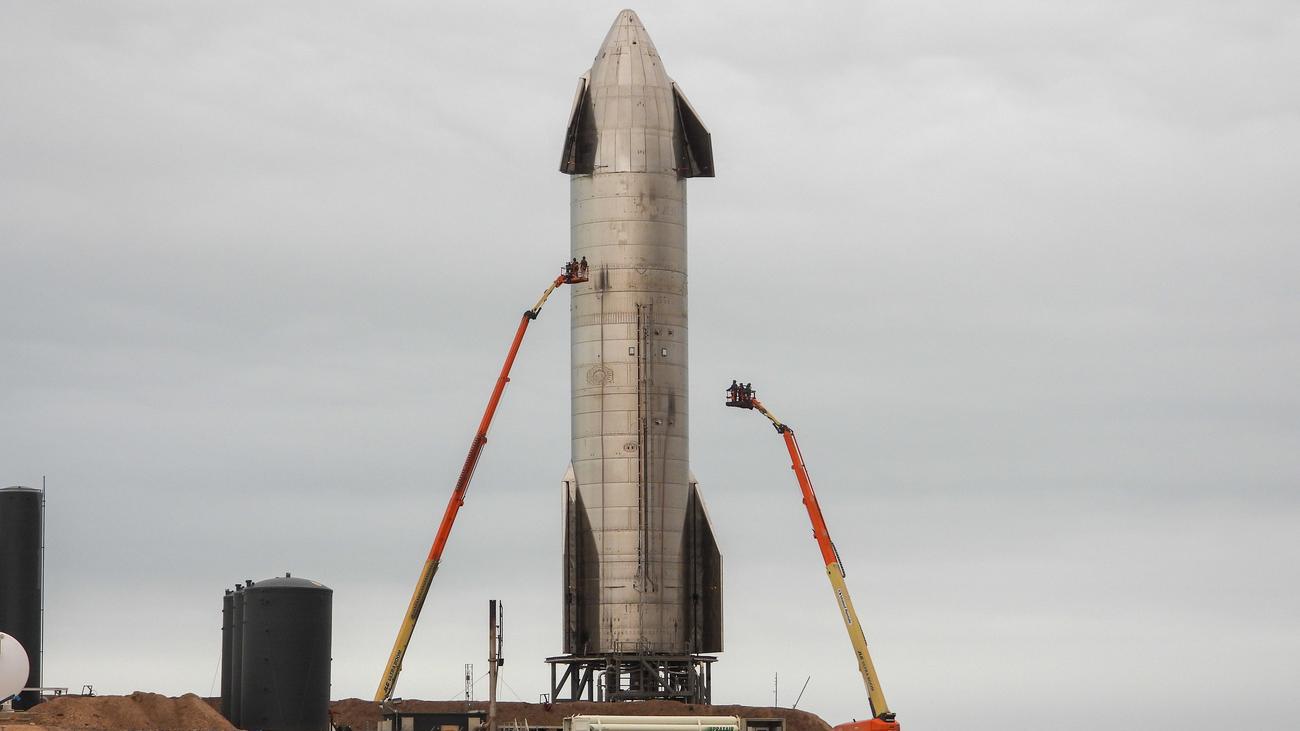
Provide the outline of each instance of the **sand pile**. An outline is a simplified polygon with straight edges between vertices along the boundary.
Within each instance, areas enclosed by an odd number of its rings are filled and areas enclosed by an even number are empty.
[[[24,722],[32,725],[6,727],[26,731],[60,731],[67,729],[105,731],[236,731],[215,709],[220,699],[204,699],[192,694],[174,698],[137,691],[129,696],[65,696],[51,700],[31,710]],[[731,705],[691,705],[670,701],[640,701],[611,704],[577,702],[545,705],[519,702],[498,702],[498,717],[501,725],[560,726],[565,717],[578,714],[611,715],[715,715],[748,718],[784,718],[786,731],[830,731],[830,726],[814,714],[793,709]],[[375,731],[381,716],[378,704],[356,698],[331,702],[334,724],[351,726],[354,731]],[[403,700],[398,707],[405,711],[455,713],[471,710],[486,710],[486,702],[411,700]]]
[[[53,699],[34,708],[28,714],[31,722],[45,726],[74,729],[91,729],[143,731],[233,731],[233,727],[204,700],[193,694],[172,698],[153,693],[135,692],[128,696],[64,696]]]
[[[498,702],[498,720],[500,724],[527,723],[531,726],[560,726],[565,717],[580,714],[611,715],[643,715],[738,716],[742,718],[784,718],[786,731],[830,731],[830,725],[812,713],[784,708],[754,707],[734,705],[690,705],[672,701],[638,701],[613,704],[579,702],[551,704],[549,708],[540,704],[513,702]],[[349,725],[355,731],[375,731],[380,715],[378,704],[360,699],[348,699],[332,702],[331,707],[336,725]],[[486,710],[487,702],[443,701],[424,701],[409,699],[401,702],[397,707],[404,711],[425,712],[464,712],[468,710]]]
[[[349,726],[355,731],[375,731],[381,716],[378,704],[371,701],[354,698],[330,702],[330,709],[333,721],[336,726]]]

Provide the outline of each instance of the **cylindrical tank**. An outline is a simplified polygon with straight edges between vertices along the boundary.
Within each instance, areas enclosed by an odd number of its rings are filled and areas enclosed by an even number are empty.
[[[237,728],[244,728],[241,724],[242,679],[242,651],[243,619],[245,604],[245,585],[237,584],[232,595],[231,660],[231,671],[228,721]]]
[[[26,649],[29,661],[29,672],[25,688],[38,688],[42,685],[41,665],[43,644],[42,637],[43,543],[44,494],[42,490],[24,487],[0,488],[0,630],[13,637]],[[40,702],[39,690],[18,694],[13,703],[15,709],[25,710]]]
[[[240,727],[262,731],[325,731],[329,726],[329,707],[332,617],[332,590],[318,582],[287,575],[259,582],[245,589],[242,640]]]
[[[232,590],[226,589],[223,598],[222,621],[221,680],[221,713],[228,721],[231,717],[231,702],[233,647],[234,603],[234,594]]]
[[[6,701],[27,686],[28,675],[30,667],[26,652],[17,640],[0,631],[0,702]]]

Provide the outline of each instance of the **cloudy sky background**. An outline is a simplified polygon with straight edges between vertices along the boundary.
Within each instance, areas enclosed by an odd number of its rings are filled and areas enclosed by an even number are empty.
[[[866,703],[779,440],[759,417],[721,408],[722,389],[734,376],[753,382],[776,413],[798,428],[894,709],[909,729],[1087,729],[1102,721],[1142,729],[1289,728],[1300,670],[1300,252],[1300,10],[1293,2],[995,2],[791,4],[658,3],[638,9],[666,63],[713,133],[718,178],[691,181],[692,456],[726,557],[726,649],[714,672],[717,701],[770,705],[775,672],[787,707],[810,675],[801,706],[836,723],[866,715]],[[568,253],[568,181],[555,170],[572,89],[620,7],[613,4],[8,2],[0,11],[0,484],[49,484],[46,683],[111,692],[215,693],[222,588],[290,570],[335,588],[334,697],[371,696],[432,533],[516,321]],[[484,671],[486,600],[506,601],[505,699],[534,700],[548,688],[544,656],[560,653],[560,480],[569,454],[567,293],[561,291],[532,329],[398,686],[403,697],[455,697],[465,662]]]

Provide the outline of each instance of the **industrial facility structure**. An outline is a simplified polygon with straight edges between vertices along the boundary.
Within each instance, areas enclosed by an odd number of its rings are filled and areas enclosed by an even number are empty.
[[[404,617],[376,694],[389,731],[496,729],[496,673],[502,661],[499,605],[493,601],[490,617],[492,688],[489,712],[450,713],[398,709],[392,697],[398,673],[528,325],[559,286],[571,285],[571,460],[563,480],[563,655],[551,657],[550,701],[674,700],[710,705],[713,654],[722,651],[722,557],[690,463],[689,436],[686,178],[714,176],[711,136],[675,82],[666,73],[656,49],[634,11],[620,12],[587,72],[579,80],[564,141],[560,170],[571,177],[571,258],[532,309],[524,311]],[[322,583],[286,576],[236,585],[223,596],[220,712],[237,728],[261,731],[321,731],[329,728],[333,592]],[[22,643],[31,659],[27,688],[14,702],[20,710],[40,702],[41,671],[44,491],[22,487],[0,489],[0,630]],[[844,573],[791,429],[771,415],[750,387],[732,384],[727,405],[764,413],[785,440],[827,572],[863,677],[873,718],[836,727],[838,731],[899,731],[867,650],[866,638],[844,583]],[[756,719],[749,726],[739,717],[576,716],[565,720],[564,731],[747,731],[779,728],[779,719]]]
[[[589,282],[573,287],[571,317],[572,448],[570,466],[564,478],[564,656],[552,657],[552,696],[558,700],[671,698],[706,704],[710,699],[710,653],[722,650],[721,556],[689,462],[688,402],[686,178],[714,176],[710,135],[677,84],[667,74],[651,38],[633,10],[618,15],[587,72],[580,77],[564,141],[560,170],[571,177],[571,257],[590,266]]]
[[[223,601],[221,712],[237,728],[264,731],[320,731],[329,727],[330,676],[332,625],[332,590],[321,583],[287,575],[259,582],[249,581],[226,592]]]
[[[29,663],[29,673],[25,689],[13,701],[14,709],[25,710],[41,701],[43,641],[43,576],[45,492],[41,489],[15,486],[0,489],[0,582],[0,630],[17,640],[26,651]]]

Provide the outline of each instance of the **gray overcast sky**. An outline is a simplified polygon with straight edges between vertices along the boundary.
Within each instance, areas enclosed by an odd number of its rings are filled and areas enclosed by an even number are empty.
[[[692,455],[726,558],[726,646],[713,677],[718,701],[767,704],[778,671],[785,706],[810,675],[802,705],[835,723],[866,715],[866,703],[778,437],[759,418],[720,407],[729,379],[752,380],[778,415],[798,427],[892,702],[909,730],[1133,728],[1292,728],[1300,662],[1300,295],[1300,8],[1293,2],[991,2],[818,4],[658,3],[638,9],[665,61],[713,133],[718,178],[691,181]],[[369,697],[514,324],[568,252],[568,182],[556,169],[571,93],[620,7],[612,4],[8,2],[0,10],[0,484],[49,484],[47,683],[109,691],[213,692],[223,587],[289,570],[335,588],[334,695]],[[560,483],[569,450],[567,292],[561,292],[532,330],[398,687],[404,697],[446,698],[457,693],[464,662],[484,668],[486,600],[507,602],[507,700],[546,691],[545,656],[560,652]]]

